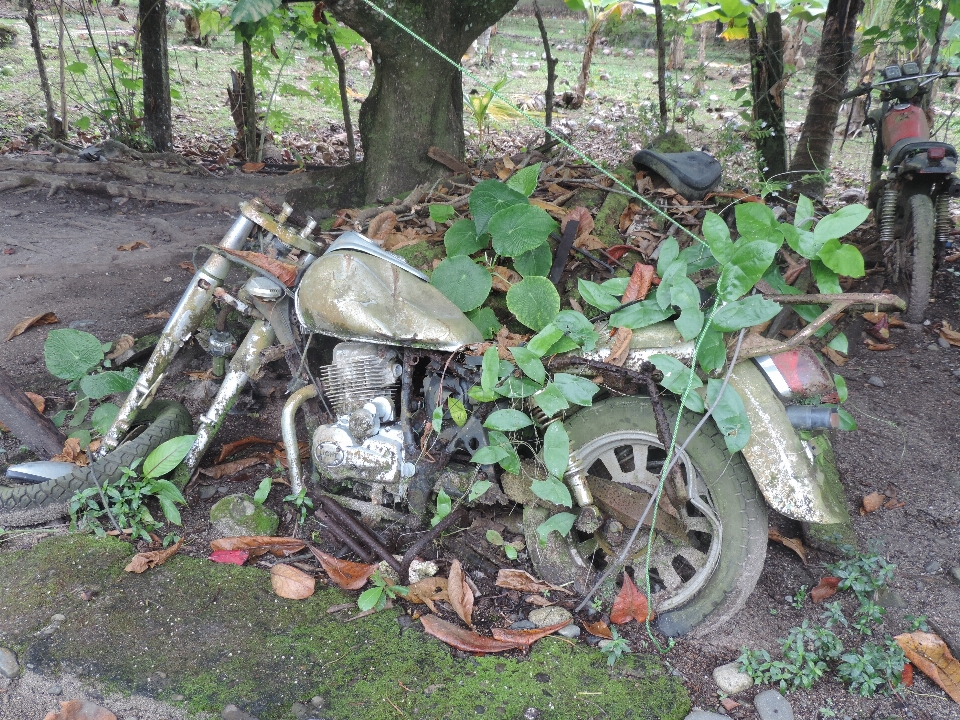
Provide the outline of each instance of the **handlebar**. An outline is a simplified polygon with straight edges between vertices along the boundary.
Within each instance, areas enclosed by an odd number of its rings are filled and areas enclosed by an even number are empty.
[[[874,88],[872,83],[865,83],[841,95],[839,99],[845,100],[865,94]]]
[[[840,96],[840,100],[845,100],[865,94],[876,88],[911,80],[915,80],[919,81],[920,85],[926,85],[937,79],[949,77],[960,77],[960,73],[956,72],[944,71],[946,72],[930,73],[897,78],[890,80],[885,80],[874,83],[864,83],[851,90],[844,93]]]

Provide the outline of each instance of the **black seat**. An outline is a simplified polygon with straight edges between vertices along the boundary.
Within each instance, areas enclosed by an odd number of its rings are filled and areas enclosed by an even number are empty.
[[[641,150],[634,155],[633,162],[637,169],[648,169],[664,178],[672,188],[687,200],[701,200],[720,183],[721,176],[721,165],[717,160],[706,152],[696,151],[677,153],[661,153],[651,150]]]
[[[893,147],[888,155],[888,164],[891,168],[899,165],[911,155],[934,148],[944,148],[945,152],[945,157],[957,159],[957,151],[951,144],[936,141],[924,140],[918,140],[914,138],[907,138],[897,142]]]

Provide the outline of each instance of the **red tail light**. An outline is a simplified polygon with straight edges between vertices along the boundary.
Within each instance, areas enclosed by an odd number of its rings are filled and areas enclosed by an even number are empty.
[[[777,393],[783,398],[820,396],[835,389],[831,376],[812,349],[804,345],[795,349],[775,355],[756,358],[755,361],[764,373]]]

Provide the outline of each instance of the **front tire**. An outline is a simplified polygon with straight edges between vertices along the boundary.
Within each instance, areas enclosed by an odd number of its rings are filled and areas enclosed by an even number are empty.
[[[905,315],[905,321],[913,323],[922,323],[928,305],[932,288],[936,219],[933,202],[928,194],[914,194],[909,199],[908,216],[903,241],[905,248],[912,249],[911,271],[909,280],[908,305]]]
[[[684,540],[656,531],[651,552],[651,598],[658,628],[668,636],[709,633],[742,609],[758,581],[765,559],[767,540],[767,509],[750,471],[741,455],[731,456],[713,422],[708,422],[689,443],[678,466],[686,479],[691,498],[683,508],[673,509],[687,532]],[[650,398],[624,397],[603,401],[574,415],[566,424],[570,440],[572,462],[576,462],[588,484],[616,482],[649,493],[655,489],[666,453],[658,439]],[[644,547],[633,556],[634,575],[641,590],[645,588],[647,530],[643,529],[637,539]],[[698,418],[685,414],[681,417],[677,446],[690,435]],[[668,414],[674,416],[679,408],[674,401],[663,401]]]

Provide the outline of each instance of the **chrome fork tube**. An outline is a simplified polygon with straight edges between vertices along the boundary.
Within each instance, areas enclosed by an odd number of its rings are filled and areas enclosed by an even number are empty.
[[[213,291],[223,283],[231,266],[230,262],[222,256],[214,254],[198,270],[167,323],[151,357],[125,401],[111,427],[102,441],[100,453],[105,453],[115,449],[129,429],[135,413],[149,404],[167,368],[175,355],[196,329],[213,302]],[[254,225],[253,221],[241,216],[234,223],[220,242],[220,247],[227,249],[241,249]]]
[[[281,431],[288,463],[288,473],[293,494],[298,494],[303,486],[303,473],[299,455],[299,450],[296,429],[296,414],[304,402],[317,396],[317,389],[315,385],[309,384],[290,395],[283,408],[281,420]]]

